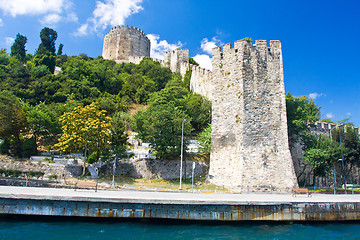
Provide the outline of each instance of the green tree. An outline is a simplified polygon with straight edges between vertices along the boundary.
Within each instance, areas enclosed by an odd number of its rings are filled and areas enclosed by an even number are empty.
[[[51,55],[55,55],[56,48],[55,46],[55,42],[57,38],[57,33],[55,30],[46,27],[41,30],[40,35],[41,42],[37,50],[36,55],[45,55],[49,54]]]
[[[354,166],[360,166],[360,141],[359,136],[355,128],[352,127],[347,125],[344,125],[340,126],[340,124],[337,128],[333,128],[332,131],[332,136],[333,140],[340,144],[340,136],[341,133],[341,141],[343,152],[345,166],[347,174],[348,176]],[[339,126],[340,128],[340,133],[339,135]]]
[[[289,143],[291,146],[297,141],[301,141],[306,144],[307,139],[309,135],[309,124],[319,121],[320,117],[320,107],[316,106],[313,101],[305,96],[295,97],[287,93],[286,98],[287,119],[288,129]]]
[[[126,128],[126,123],[128,120],[128,116],[122,112],[117,112],[113,115],[112,119],[111,138],[111,150],[112,148],[114,154],[118,157],[123,157],[126,150],[126,144],[128,137],[126,133],[125,134]]]
[[[46,27],[41,30],[40,35],[41,42],[37,50],[34,60],[36,66],[43,65],[47,66],[50,72],[53,73],[55,69],[56,60],[55,55],[55,42],[57,38],[57,32],[54,30]]]
[[[168,158],[180,155],[181,143],[182,123],[185,118],[187,120],[184,125],[184,135],[188,135],[192,131],[191,120],[187,114],[170,103],[168,104],[160,104],[150,105],[146,111],[139,111],[133,118],[135,131],[139,133],[139,137],[145,141],[150,142],[151,146],[155,151],[156,156],[160,158]]]
[[[55,112],[50,109],[48,105],[42,102],[34,106],[27,103],[22,104],[27,116],[27,120],[29,127],[30,133],[32,133],[36,148],[37,147],[37,143],[40,138],[46,139],[54,136],[60,133],[60,127],[57,120],[57,116]],[[34,150],[37,151],[37,148]]]
[[[58,50],[56,55],[58,56],[62,55],[62,53],[64,45],[61,43],[58,48]]]
[[[185,110],[192,120],[192,125],[195,131],[199,132],[203,130],[207,127],[211,120],[211,102],[204,97],[199,94],[191,93],[189,93],[185,101]]]
[[[13,150],[14,155],[21,156],[21,134],[26,132],[27,122],[26,115],[22,108],[21,104],[19,99],[7,91],[0,91],[0,137],[5,140],[10,142],[10,146]]]
[[[27,40],[27,39],[25,36],[21,35],[18,33],[16,36],[16,38],[12,46],[11,47],[11,52],[10,56],[18,59],[22,62],[25,62],[26,56],[26,51],[25,47]]]
[[[183,81],[186,88],[190,90],[190,82],[192,74],[192,69],[193,68],[189,67],[186,72],[184,76],[184,80]]]
[[[315,176],[325,176],[328,171],[330,170],[333,165],[333,163],[337,161],[340,157],[340,146],[336,141],[332,141],[328,136],[320,135],[310,135],[307,148],[305,150],[304,154],[304,158],[305,162],[309,163],[311,167],[314,174],[314,183],[315,181]]]
[[[199,66],[199,62],[198,64],[192,57],[189,57],[189,63],[194,65]]]
[[[206,128],[201,132],[198,134],[197,138],[199,142],[199,147],[200,151],[204,154],[210,154],[211,150],[211,124],[209,124],[207,128]]]
[[[106,116],[106,111],[99,109],[99,103],[93,103],[84,107],[76,107],[73,111],[66,113],[60,117],[59,121],[61,122],[63,134],[59,139],[59,142],[53,146],[63,152],[76,151],[83,151],[85,157],[83,175],[85,172],[85,166],[88,154],[87,153],[95,152],[99,153],[107,150],[109,146],[110,134],[112,121],[110,117]]]

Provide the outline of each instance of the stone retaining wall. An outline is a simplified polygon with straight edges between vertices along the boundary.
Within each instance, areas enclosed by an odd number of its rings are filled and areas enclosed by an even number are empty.
[[[133,162],[119,162],[116,169],[116,175],[125,175],[137,178],[158,179],[174,179],[179,178],[180,172],[180,160],[166,160],[140,159]],[[206,172],[208,168],[208,164],[204,161],[195,161],[195,166],[194,177],[198,176]],[[107,164],[100,169],[100,173],[112,174],[113,170],[113,164]],[[186,177],[191,179],[193,161],[186,161]],[[185,163],[182,168],[185,169]]]
[[[49,163],[45,161],[41,162],[34,163],[26,160],[22,161],[14,160],[13,158],[6,156],[0,156],[0,169],[10,169],[24,171],[36,171],[45,173],[44,176],[45,178],[51,175],[55,174],[59,177],[65,176],[65,178],[81,176],[82,172],[82,166],[80,165],[71,164],[61,165]]]

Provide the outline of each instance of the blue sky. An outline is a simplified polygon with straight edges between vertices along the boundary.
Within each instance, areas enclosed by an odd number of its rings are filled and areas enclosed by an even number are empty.
[[[28,37],[27,52],[33,54],[40,43],[39,33],[43,27],[50,27],[58,32],[57,44],[64,43],[63,52],[68,55],[76,55],[83,53],[94,58],[102,54],[103,37],[112,26],[125,24],[135,26],[143,30],[152,41],[152,56],[159,58],[163,52],[179,46],[190,49],[190,56],[194,57],[205,67],[210,67],[211,57],[211,47],[228,43],[247,37],[266,40],[278,40],[282,42],[286,92],[296,96],[306,95],[314,99],[315,103],[321,106],[322,118],[330,118],[336,120],[347,118],[356,125],[360,125],[360,59],[360,0],[332,0],[300,1],[278,0],[269,1],[261,0],[244,1],[240,0],[218,1],[210,0],[48,0],[0,0],[0,48],[10,49],[17,32]]]

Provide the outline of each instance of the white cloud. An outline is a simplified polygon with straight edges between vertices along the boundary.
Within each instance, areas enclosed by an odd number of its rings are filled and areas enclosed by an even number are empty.
[[[326,96],[326,94],[320,93],[311,93],[307,96],[310,98],[314,100],[320,97],[325,96]]]
[[[69,13],[66,17],[66,20],[70,22],[78,22],[78,18],[76,14],[73,12]]]
[[[15,40],[14,38],[10,37],[6,37],[5,39],[5,43],[7,47],[11,47]]]
[[[100,1],[97,1],[95,10],[93,12],[93,17],[89,18],[86,23],[81,26],[75,34],[76,35],[86,35],[97,30],[99,28],[103,30],[110,25],[111,26],[120,25],[124,25],[125,21],[129,16],[139,12],[143,9],[141,5],[143,0],[104,0]]]
[[[212,41],[210,41],[206,38],[204,38],[201,42],[201,49],[206,53],[210,55],[212,54],[212,49],[217,46],[222,45],[223,45],[221,41],[216,38],[218,37],[214,37],[213,36]]]
[[[334,118],[334,114],[330,112],[331,113],[327,113],[326,116],[326,117],[330,119]]]
[[[18,15],[34,15],[50,13],[60,13],[71,4],[71,0],[15,0],[0,0],[0,8],[5,14],[9,14],[13,17],[16,17]]]
[[[195,56],[194,59],[198,64],[199,62],[200,67],[205,68],[211,70],[212,70],[212,60],[209,55],[205,54],[199,54]]]
[[[0,19],[0,27],[4,26],[3,25],[3,22],[1,18]]]
[[[88,28],[89,28],[87,23],[85,24],[84,24],[76,31],[74,35],[77,36],[84,36],[88,34]]]
[[[61,21],[62,19],[62,18],[59,14],[53,13],[54,14],[50,14],[46,16],[42,19],[40,20],[41,24],[45,25],[52,26],[57,23]]]
[[[348,112],[345,114],[350,117],[352,116],[352,113]]]
[[[213,37],[210,42],[208,38],[206,38],[202,39],[201,43],[201,47],[202,51],[206,54],[197,54],[194,58],[195,61],[199,63],[200,67],[212,70],[212,60],[210,56],[212,55],[212,49],[217,46],[222,45],[223,45],[223,43],[215,37]]]
[[[0,8],[4,13],[15,17],[18,15],[30,15],[34,16],[37,15],[41,15],[41,18],[39,20],[42,25],[53,26],[63,20],[68,21],[77,22],[78,19],[75,13],[70,11],[73,5],[72,0],[10,0],[0,0]]]
[[[159,59],[163,59],[164,57],[164,53],[168,51],[170,51],[182,46],[182,43],[180,42],[173,44],[168,43],[166,40],[160,40],[160,36],[155,34],[148,34],[147,36],[149,39],[151,43],[151,52],[150,54],[151,58]]]

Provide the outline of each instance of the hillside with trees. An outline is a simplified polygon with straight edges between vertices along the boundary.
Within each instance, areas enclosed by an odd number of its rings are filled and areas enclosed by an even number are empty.
[[[95,161],[101,157],[111,159],[115,156],[122,157],[127,147],[127,139],[130,132],[137,132],[140,139],[150,143],[157,157],[164,159],[179,156],[180,152],[182,124],[184,118],[184,135],[198,138],[202,152],[209,155],[211,147],[211,103],[203,97],[190,91],[189,86],[191,75],[190,69],[183,78],[179,73],[172,73],[169,68],[163,67],[159,63],[146,58],[138,64],[128,63],[115,64],[115,61],[106,60],[101,57],[92,58],[83,53],[78,56],[68,56],[63,54],[64,44],[59,44],[56,51],[57,32],[52,29],[45,28],[40,31],[40,44],[34,55],[26,53],[27,37],[18,33],[9,53],[4,49],[0,50],[0,139],[0,153],[23,157],[34,155],[40,150],[55,149],[65,152],[81,152],[88,156],[93,156],[88,160]],[[289,142],[291,146],[300,141],[304,149],[304,161],[311,165],[315,176],[323,176],[329,171],[333,163],[340,158],[339,134],[334,132],[331,138],[312,134],[310,130],[311,122],[320,121],[320,107],[315,105],[313,101],[305,96],[296,98],[288,93],[286,97],[289,138]],[[342,128],[343,150],[344,158],[349,159],[349,168],[360,165],[360,143],[358,135],[350,131],[345,132]],[[55,67],[62,68],[54,72]],[[352,125],[345,121],[343,124]]]
[[[78,56],[69,56],[61,54],[64,47],[61,43],[56,54],[55,42],[57,38],[56,31],[45,27],[40,34],[41,43],[34,55],[26,54],[26,37],[18,34],[9,54],[3,48],[0,52],[0,82],[1,96],[0,103],[3,109],[8,109],[0,114],[0,138],[2,139],[1,152],[21,157],[26,157],[36,154],[38,150],[43,149],[56,148],[65,152],[78,151],[90,154],[96,153],[97,157],[107,156],[111,153],[121,155],[126,148],[127,133],[135,129],[143,139],[152,142],[158,156],[169,157],[178,153],[177,147],[180,141],[177,129],[184,118],[188,120],[186,126],[186,135],[195,135],[206,127],[210,122],[210,116],[211,106],[210,102],[200,95],[192,93],[182,80],[180,74],[172,72],[151,59],[143,59],[140,64],[126,63],[118,64],[110,60],[105,60],[100,57],[94,59],[82,54]],[[63,142],[69,137],[66,133],[67,124],[71,122],[66,116],[75,115],[75,111],[91,105],[110,119],[109,138],[110,145],[95,149],[84,146],[65,148]],[[163,140],[162,148],[153,136],[161,127],[162,135],[172,137],[170,146],[165,146],[169,138]],[[135,114],[133,125],[131,110],[145,107],[146,111]],[[55,66],[63,70],[58,74],[53,74]],[[73,129],[82,128],[80,120]],[[150,124],[155,127],[150,132],[146,132],[141,129],[150,130]],[[165,119],[170,120],[164,123]]]

